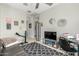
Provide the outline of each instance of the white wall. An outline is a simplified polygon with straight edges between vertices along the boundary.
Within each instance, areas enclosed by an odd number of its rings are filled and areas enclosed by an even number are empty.
[[[69,3],[70,4],[66,3],[62,3],[64,4],[61,3],[57,5],[56,5],[52,8],[51,9],[44,12],[40,14],[40,22],[44,23],[43,24],[42,30],[41,31],[43,32],[45,30],[52,29],[52,31],[56,31],[58,35],[57,36],[61,35],[63,33],[69,33],[74,35],[75,33],[79,33],[79,4],[75,3],[77,4],[71,3],[73,4]],[[61,19],[66,19],[67,21],[67,22],[66,26],[62,27],[59,27],[57,24],[58,20],[60,20]],[[49,23],[49,19],[51,18],[55,18],[56,21],[54,25]],[[42,37],[40,38],[44,38],[44,36],[45,35],[41,34]],[[47,28],[48,29],[46,29],[46,28]]]
[[[4,4],[0,4],[0,38],[7,37],[11,37],[15,36],[15,33],[18,32],[23,35],[25,30],[26,30],[26,13],[22,11],[21,11],[18,9],[16,9]],[[12,18],[11,19],[11,27],[12,25],[11,30],[7,30],[6,27],[6,17]],[[14,20],[18,21],[19,23],[19,25],[18,26],[14,26]],[[21,20],[24,20],[24,24],[21,23]]]
[[[27,28],[28,34],[28,38],[35,38],[35,21],[38,21],[37,16],[32,15],[28,15],[27,18],[28,19],[27,22],[28,27]],[[32,28],[29,28],[29,24],[31,23],[32,24]]]

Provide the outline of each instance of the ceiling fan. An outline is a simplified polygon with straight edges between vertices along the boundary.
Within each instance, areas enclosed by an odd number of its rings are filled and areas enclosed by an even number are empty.
[[[41,3],[35,3],[35,9],[38,9],[40,4]],[[52,3],[43,3],[49,6],[52,6],[54,4]],[[24,6],[28,6],[28,3],[23,3]],[[30,9],[29,11],[28,9],[28,13],[31,13]]]
[[[36,3],[35,8],[36,9],[38,9],[40,4],[41,3]],[[52,6],[54,4],[52,3],[43,3],[49,6]],[[26,6],[28,6],[28,3],[22,3]]]
[[[40,4],[41,3],[36,3],[35,9],[38,9]],[[46,5],[51,6],[52,6],[53,3],[45,3]]]

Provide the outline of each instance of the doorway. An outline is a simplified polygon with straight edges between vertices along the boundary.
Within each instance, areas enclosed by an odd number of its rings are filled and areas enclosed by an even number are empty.
[[[41,35],[41,23],[39,21],[38,17],[36,17],[32,16],[28,18],[27,23],[27,37],[29,38],[33,38],[37,41],[40,41]]]
[[[40,41],[41,35],[41,24],[37,21],[35,21],[35,37],[37,41]]]

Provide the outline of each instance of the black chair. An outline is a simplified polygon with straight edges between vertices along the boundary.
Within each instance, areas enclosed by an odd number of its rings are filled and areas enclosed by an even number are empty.
[[[24,43],[29,43],[27,42],[26,41],[27,31],[25,31],[24,36],[16,32],[16,36],[17,35],[24,38],[25,39]]]
[[[66,38],[62,37],[60,38],[59,39],[59,44],[62,49],[67,52],[76,53],[78,51],[73,47],[75,46],[72,46],[69,44],[73,42],[68,41]]]

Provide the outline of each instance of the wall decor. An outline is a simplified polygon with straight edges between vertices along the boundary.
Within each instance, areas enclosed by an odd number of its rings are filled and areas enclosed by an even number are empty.
[[[14,25],[17,26],[18,26],[18,21],[14,21]]]
[[[11,24],[9,23],[6,24],[6,29],[9,30],[11,30]]]
[[[41,24],[42,27],[43,25],[43,23],[39,23]]]
[[[60,19],[57,23],[58,26],[62,27],[66,25],[67,24],[67,20],[65,19]]]
[[[5,22],[8,23],[12,23],[12,18],[10,17],[5,17]]]
[[[24,20],[21,20],[22,25],[24,22]]]
[[[29,24],[29,28],[32,28],[32,24],[30,22]]]
[[[49,21],[50,24],[54,24],[56,20],[54,18],[50,18]]]

